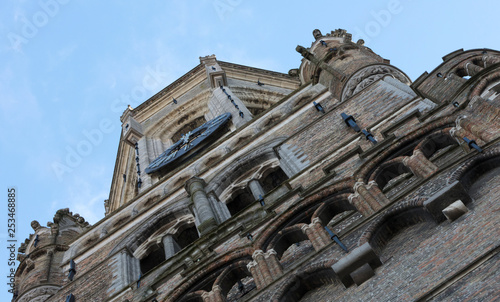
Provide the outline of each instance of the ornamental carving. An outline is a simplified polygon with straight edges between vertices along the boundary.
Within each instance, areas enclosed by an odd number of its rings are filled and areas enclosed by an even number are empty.
[[[22,295],[17,301],[18,302],[40,302],[45,301],[59,290],[59,287],[55,286],[42,286],[34,289]]]
[[[387,75],[390,75],[405,84],[411,84],[409,78],[396,68],[389,65],[371,65],[364,68],[360,70],[353,74],[344,86],[342,94],[342,102],[350,98],[355,94],[362,90],[371,84]]]

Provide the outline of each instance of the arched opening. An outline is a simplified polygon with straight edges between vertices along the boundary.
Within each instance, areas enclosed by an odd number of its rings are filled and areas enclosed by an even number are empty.
[[[193,242],[197,240],[199,237],[198,230],[197,232],[196,226],[193,225],[189,227],[180,232],[178,232],[175,238],[175,240],[177,243],[179,247],[179,249],[182,249],[189,245]]]
[[[220,266],[212,268],[204,274],[198,274],[193,276],[193,279],[187,280],[186,283],[181,285],[182,289],[178,296],[171,297],[173,301],[180,301],[185,302],[190,301],[194,301],[205,292],[209,293],[216,287],[220,288],[222,296],[226,297],[226,301],[236,301],[235,299],[241,298],[242,292],[237,288],[238,293],[233,295],[234,284],[238,284],[239,279],[244,285],[244,290],[248,289],[247,292],[256,287],[246,266],[251,260],[250,256],[246,256],[237,258],[225,263],[223,259],[219,259]]]
[[[151,252],[145,257],[140,260],[140,266],[141,272],[143,275],[145,274],[151,270],[159,264],[166,260],[165,255],[165,251],[162,246],[158,245],[154,245],[152,248]]]
[[[396,160],[392,160],[394,161],[387,162],[381,165],[380,168],[375,171],[374,179],[380,189],[384,191],[392,181],[396,181],[396,178],[403,177],[409,174],[413,174],[411,170],[406,166],[404,165],[402,161]]]
[[[224,270],[219,276],[214,284],[219,286],[221,290],[221,294],[226,297],[226,301],[237,301],[245,295],[251,291],[256,288],[255,283],[251,274],[248,270],[246,265],[250,262],[246,260],[243,260],[231,265]]]
[[[251,194],[246,190],[241,190],[237,192],[236,193],[235,197],[231,199],[231,200],[228,204],[227,202],[227,207],[231,215],[232,216],[233,216],[254,202],[255,202],[255,200],[252,194]]]
[[[479,182],[484,175],[492,174],[489,171],[498,171],[500,167],[500,156],[494,157],[482,160],[478,159],[470,166],[473,166],[469,169],[461,176],[460,181],[466,190],[470,190],[474,186],[476,187],[482,184]]]
[[[312,244],[306,234],[302,231],[301,226],[304,224],[298,224],[300,225],[295,225],[285,228],[278,232],[269,245],[269,248],[275,250],[280,261],[284,269],[292,265],[296,260],[301,258],[307,254],[314,251]]]
[[[313,218],[318,217],[324,224],[328,224],[336,216],[347,211],[356,211],[355,206],[350,203],[347,198],[349,194],[342,194],[339,196],[335,196],[329,200],[328,199],[321,203],[312,216]]]
[[[429,159],[440,151],[450,146],[458,146],[457,141],[445,130],[434,133],[431,134],[422,141],[417,147],[417,149],[421,150],[425,157]]]
[[[288,179],[288,177],[283,170],[279,167],[277,167],[277,168],[268,173],[261,181],[262,185],[263,188],[266,193],[271,191],[275,188],[277,187],[283,182]]]

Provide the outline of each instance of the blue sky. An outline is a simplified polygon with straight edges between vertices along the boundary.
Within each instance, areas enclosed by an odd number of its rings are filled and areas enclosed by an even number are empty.
[[[104,216],[103,200],[108,197],[120,134],[120,116],[128,104],[135,107],[198,64],[200,56],[215,54],[219,60],[284,72],[299,66],[301,58],[295,51],[297,43],[308,48],[313,40],[312,32],[316,27],[325,33],[338,28],[345,28],[354,35],[354,42],[360,37],[366,40],[366,45],[404,71],[414,80],[425,71],[430,71],[442,62],[441,57],[457,49],[486,48],[500,49],[498,13],[500,4],[496,1],[414,1],[406,0],[362,1],[316,1],[312,4],[302,1],[219,0],[149,1],[95,1],[61,0],[28,1],[3,0],[0,7],[0,156],[2,160],[0,182],[2,190],[0,220],[0,297],[11,298],[6,292],[7,255],[6,251],[7,215],[7,186],[16,186],[19,192],[17,211],[17,233],[18,245],[33,232],[29,223],[35,219],[45,226],[59,208],[67,208],[94,223]]]

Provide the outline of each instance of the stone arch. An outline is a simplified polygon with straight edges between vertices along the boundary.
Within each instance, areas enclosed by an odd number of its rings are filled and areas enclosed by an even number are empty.
[[[262,186],[265,192],[268,192],[279,186],[282,183],[288,179],[288,177],[284,171],[283,171],[279,165],[275,165],[263,170],[261,174],[258,178],[260,179]]]
[[[310,240],[301,228],[306,225],[303,223],[299,223],[294,225],[286,227],[279,231],[270,242],[267,249],[273,249],[276,251],[278,259],[280,259],[288,248],[292,245],[303,241]]]
[[[255,200],[250,192],[246,188],[242,187],[238,187],[232,189],[231,195],[227,198],[226,205],[232,217],[239,212],[245,208],[251,205]]]
[[[249,259],[241,260],[231,264],[223,270],[221,274],[217,278],[214,283],[214,286],[220,286],[221,293],[224,297],[228,297],[229,292],[234,295],[233,288],[238,282],[249,277],[252,278],[252,281],[247,284],[247,291],[245,291],[245,284],[242,283],[243,287],[241,294],[246,293],[255,288],[255,283],[253,280],[253,277],[247,267],[247,264],[251,262]]]
[[[348,199],[349,193],[345,193],[341,194],[335,195],[323,200],[318,207],[311,216],[311,220],[318,218],[326,225],[337,215],[344,212],[349,211],[357,211],[357,209],[350,203]]]
[[[127,235],[112,249],[108,255],[112,255],[122,249],[127,248],[133,253],[146,239],[161,227],[186,215],[192,215],[188,208],[188,200],[180,200],[178,203],[167,205],[161,208],[148,217],[148,221],[139,221],[133,229],[129,230]]]

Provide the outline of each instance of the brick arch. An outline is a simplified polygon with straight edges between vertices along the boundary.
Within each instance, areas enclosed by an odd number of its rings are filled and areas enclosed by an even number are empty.
[[[165,295],[166,301],[179,301],[179,299],[184,299],[189,293],[199,291],[200,286],[206,286],[206,289],[211,290],[218,276],[228,267],[232,264],[237,263],[240,261],[251,261],[254,249],[250,248],[247,248],[214,257],[213,260],[204,266],[201,266],[192,273],[192,274],[185,276],[183,282],[180,282],[178,286],[173,289]],[[204,285],[198,283],[208,279],[210,287],[206,284]]]
[[[305,233],[300,229],[307,224],[299,223],[294,225],[290,226],[284,228],[278,232],[276,234],[270,242],[267,249],[273,249],[276,251],[278,259],[280,259],[286,250],[292,245],[299,242],[304,241],[309,239]]]
[[[321,202],[320,206],[316,209],[311,218],[312,221],[315,218],[319,218],[325,225],[338,214],[348,211],[353,211],[351,210],[357,211],[354,205],[353,205],[348,201],[348,197],[351,193],[345,193],[341,194],[335,195]]]
[[[275,294],[272,296],[271,301],[276,302],[291,302],[300,301],[305,294],[311,290],[330,284],[336,284],[341,285],[340,281],[331,267],[336,260],[332,259],[331,260],[323,261],[303,268],[294,274],[291,274],[276,290]]]
[[[398,232],[411,226],[423,222],[435,224],[436,223],[429,212],[424,208],[423,203],[426,199],[419,197],[393,207],[381,216],[371,223],[363,233],[358,241],[358,247],[368,242],[374,249],[379,252],[382,251],[387,244]]]
[[[432,74],[442,73],[443,77],[447,76],[451,73],[454,73],[458,70],[464,68],[463,66],[466,62],[473,61],[476,65],[481,64],[480,61],[487,60],[491,60],[487,58],[483,59],[486,50],[486,57],[496,57],[500,55],[500,52],[490,49],[483,48],[481,49],[473,49],[465,51],[459,50],[453,52],[445,56],[443,62],[436,68],[432,72]],[[484,66],[484,62],[482,65]],[[485,66],[488,67],[488,65]]]
[[[481,175],[493,169],[500,167],[500,147],[495,147],[487,150],[483,153],[475,156],[464,163],[453,172],[447,183],[452,183],[459,180],[467,191],[477,178]]]
[[[241,260],[231,264],[223,270],[221,274],[217,278],[214,283],[214,286],[219,286],[221,290],[222,295],[226,297],[229,292],[236,282],[246,277],[251,277],[253,278],[250,272],[247,267],[247,264],[251,262],[249,258],[244,260]]]
[[[204,302],[202,295],[207,292],[203,290],[198,290],[200,291],[191,292],[189,293],[179,300],[179,302]]]
[[[413,173],[403,162],[404,157],[401,156],[382,163],[371,175],[368,181],[375,181],[381,190],[393,179],[403,174],[408,173]]]
[[[455,116],[447,116],[426,124],[410,132],[387,148],[382,151],[362,165],[353,173],[354,177],[353,178],[358,180],[362,180],[367,184],[369,181],[370,177],[380,164],[397,157],[404,155],[408,156],[415,148],[429,133],[454,126],[455,126]]]
[[[450,133],[451,127],[447,127],[449,128],[442,129],[435,131],[428,135],[416,146],[415,150],[420,150],[424,155],[428,159],[438,151],[449,146],[454,145],[458,145],[458,143],[454,137]]]
[[[494,65],[499,65],[495,69],[487,73],[483,76],[481,76],[473,86],[473,88],[471,89],[467,98],[468,100],[472,100],[473,98],[477,96],[481,96],[483,93],[491,84],[496,83],[500,83],[500,64],[498,63]],[[500,107],[500,104],[494,104],[499,107]]]
[[[317,207],[320,206],[321,201],[332,198],[336,195],[346,193],[351,193],[353,192],[352,188],[355,182],[350,179],[345,179],[337,183],[329,186],[320,190],[305,198],[277,217],[267,226],[265,231],[260,234],[256,237],[254,246],[259,249],[265,250],[268,245],[277,232],[287,226],[293,225],[302,220],[302,224],[309,221],[303,219],[302,214],[306,215],[308,219],[312,216]]]

